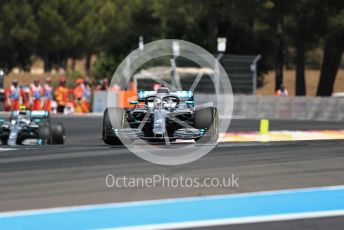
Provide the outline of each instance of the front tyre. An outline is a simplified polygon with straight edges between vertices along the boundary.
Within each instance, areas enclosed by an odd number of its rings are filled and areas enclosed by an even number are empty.
[[[121,145],[122,143],[120,139],[114,134],[114,129],[119,129],[123,127],[123,122],[124,116],[123,111],[121,108],[113,107],[109,107],[111,108],[106,108],[103,115],[103,125],[102,138],[105,144],[112,145]]]
[[[52,144],[52,138],[50,126],[48,123],[44,123],[40,124],[40,125],[38,129],[38,134],[39,138],[43,141],[43,144]]]
[[[218,112],[216,107],[207,107],[195,111],[194,116],[194,125],[196,129],[205,129],[207,133],[203,137],[195,139],[196,142],[201,143],[217,143],[217,141],[219,137],[218,125],[219,121]]]

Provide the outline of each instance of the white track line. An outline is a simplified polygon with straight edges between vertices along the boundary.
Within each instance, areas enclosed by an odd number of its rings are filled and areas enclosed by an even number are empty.
[[[291,214],[275,215],[270,215],[258,217],[254,217],[232,218],[215,220],[197,221],[184,222],[163,224],[136,226],[131,227],[115,228],[107,228],[105,229],[128,230],[154,230],[177,229],[194,228],[226,225],[245,224],[257,223],[270,222],[282,221],[303,219],[320,218],[327,217],[344,216],[344,210],[336,210],[334,211],[311,212]]]
[[[7,151],[17,150],[19,149],[11,148],[0,148],[0,152]]]

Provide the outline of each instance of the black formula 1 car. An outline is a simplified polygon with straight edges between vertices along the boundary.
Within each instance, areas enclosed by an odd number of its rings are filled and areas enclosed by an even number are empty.
[[[32,145],[55,144],[64,144],[65,138],[65,131],[63,125],[59,123],[52,124],[50,119],[49,112],[44,110],[40,111],[16,110],[11,113],[10,119],[6,121],[2,119],[0,121],[0,140],[2,145]]]
[[[141,91],[139,92],[137,101],[131,101],[130,104],[134,105],[133,108],[123,109],[114,107],[108,108],[104,111],[103,120],[103,127],[102,138],[106,144],[114,145],[118,145],[122,144],[123,140],[133,140],[139,138],[145,140],[152,141],[173,142],[179,139],[188,140],[192,139],[198,142],[216,142],[218,138],[218,113],[216,107],[204,107],[196,108],[194,105],[194,100],[192,91],[179,91],[171,92],[166,88],[161,88],[156,91]]]

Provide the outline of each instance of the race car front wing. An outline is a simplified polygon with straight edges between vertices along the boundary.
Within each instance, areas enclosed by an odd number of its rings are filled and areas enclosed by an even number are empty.
[[[146,140],[153,139],[164,139],[165,137],[164,135],[148,136],[150,137],[145,136],[143,131],[139,129],[125,128],[121,129],[113,129],[113,134],[118,137],[120,138],[129,139],[138,139],[138,138]],[[206,130],[204,129],[181,128],[181,129],[176,130],[173,135],[174,136],[169,136],[170,139],[186,139],[184,140],[190,139],[194,139],[202,137],[206,135]]]

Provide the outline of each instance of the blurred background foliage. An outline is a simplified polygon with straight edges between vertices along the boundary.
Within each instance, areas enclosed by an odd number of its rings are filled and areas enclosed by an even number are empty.
[[[0,67],[9,70],[16,66],[25,71],[29,70],[35,57],[43,59],[45,72],[60,68],[67,70],[67,60],[85,59],[85,68],[87,73],[96,79],[110,77],[121,60],[132,50],[137,48],[139,36],[143,36],[145,43],[163,38],[188,40],[203,47],[211,52],[216,54],[217,37],[227,37],[227,54],[261,54],[263,58],[259,64],[260,74],[272,70],[276,70],[276,89],[283,80],[283,68],[295,68],[298,85],[296,95],[305,95],[305,90],[303,85],[305,68],[321,69],[323,83],[318,90],[318,95],[328,95],[331,87],[326,84],[333,84],[336,71],[342,65],[341,58],[344,47],[344,1],[331,0],[213,0],[74,0],[0,0]],[[96,55],[96,62],[90,61]]]

